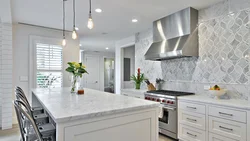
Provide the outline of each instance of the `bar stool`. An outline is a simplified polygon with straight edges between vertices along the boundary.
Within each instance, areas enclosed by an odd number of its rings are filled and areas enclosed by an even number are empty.
[[[39,125],[46,124],[44,123],[49,123],[49,119],[48,115],[47,115],[44,113],[36,112],[35,115],[31,108],[27,100],[27,99],[24,98],[21,93],[17,91],[15,94],[16,94],[16,96],[17,100],[22,101],[25,106],[28,110],[34,119],[36,124]]]
[[[18,86],[16,86],[15,91],[16,93],[20,94],[20,95],[22,98],[24,102],[25,100],[26,104],[27,102],[33,114],[39,114],[44,113],[44,109],[41,107],[31,107],[28,101],[26,96],[25,95],[24,91],[22,90],[23,89]]]
[[[14,103],[16,113],[20,129],[21,137],[21,141],[34,141],[38,139],[38,141],[55,141],[56,138],[55,137],[56,129],[53,124],[52,124],[36,125],[34,120],[30,114],[30,111],[23,102],[19,100],[15,100]],[[22,121],[23,120],[22,116],[23,116],[30,122],[30,126],[26,128]]]

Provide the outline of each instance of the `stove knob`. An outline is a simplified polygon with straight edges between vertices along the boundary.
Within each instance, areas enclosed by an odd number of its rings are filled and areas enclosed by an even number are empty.
[[[173,100],[172,102],[171,100],[170,104],[174,104]]]
[[[161,101],[164,103],[167,101],[163,100]]]
[[[152,98],[152,101],[156,100],[154,99],[156,98]]]
[[[160,102],[162,100],[158,99],[157,98],[157,102]]]
[[[146,101],[148,98],[149,97],[145,97]]]
[[[149,97],[146,99],[151,100],[151,98]]]
[[[170,101],[167,101],[167,103],[170,103]]]

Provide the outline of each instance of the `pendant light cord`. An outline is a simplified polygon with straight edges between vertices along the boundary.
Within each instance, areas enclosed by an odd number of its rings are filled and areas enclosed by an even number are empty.
[[[63,0],[63,37],[65,40],[65,0]]]
[[[89,0],[89,5],[90,3],[89,8],[89,14],[91,14],[91,10],[92,6],[91,8],[92,3],[91,5],[91,0]]]
[[[74,29],[72,30],[75,30],[75,18],[76,20],[75,16],[76,12],[75,7],[75,0],[73,0],[73,15],[74,13],[73,18],[73,27]]]

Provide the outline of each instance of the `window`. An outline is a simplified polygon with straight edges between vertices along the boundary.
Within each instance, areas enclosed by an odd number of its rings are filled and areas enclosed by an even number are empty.
[[[52,45],[48,44],[36,43],[36,87],[39,88],[51,88],[62,87],[62,47],[58,45]]]

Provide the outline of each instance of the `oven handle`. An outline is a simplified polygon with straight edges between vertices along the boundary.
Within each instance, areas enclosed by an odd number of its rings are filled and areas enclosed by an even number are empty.
[[[167,107],[163,107],[163,109],[175,111],[177,109],[175,108]]]

